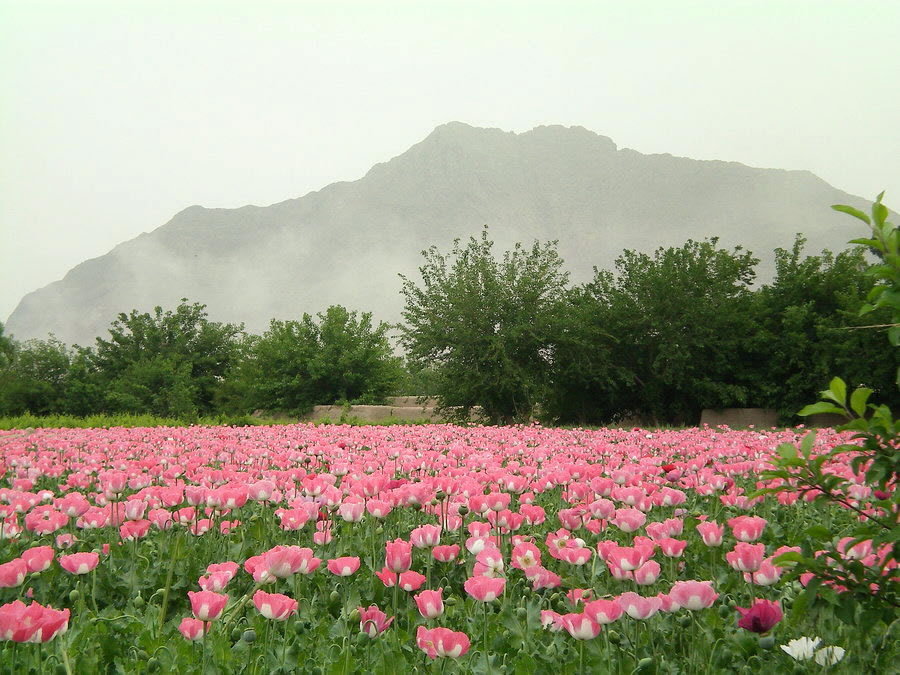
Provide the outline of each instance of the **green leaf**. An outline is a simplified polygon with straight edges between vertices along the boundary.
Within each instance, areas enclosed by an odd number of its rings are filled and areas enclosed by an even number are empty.
[[[832,209],[852,216],[864,222],[869,225],[871,225],[870,217],[863,212],[853,207],[846,205],[832,205]]]
[[[783,565],[785,563],[793,563],[802,562],[805,558],[799,553],[791,551],[780,555],[776,558],[774,562],[779,565]]]
[[[900,326],[892,326],[888,332],[888,338],[891,345],[895,347],[900,346]]]
[[[819,525],[814,525],[807,529],[806,532],[808,536],[819,541],[824,541],[832,539],[832,534],[826,527]],[[789,555],[788,553],[783,555]]]
[[[888,213],[888,209],[884,205],[879,202],[875,202],[872,207],[872,217],[875,223],[879,227],[884,224],[887,219]]]
[[[804,457],[808,459],[814,446],[816,434],[813,430],[805,435],[800,444],[800,449]]]
[[[815,414],[828,413],[838,414],[842,415],[845,414],[845,410],[825,401],[824,401],[806,406],[796,414],[800,416],[807,416]]]
[[[792,459],[797,458],[798,454],[796,447],[793,444],[785,443],[778,446],[777,451],[779,456],[785,459]]]
[[[857,603],[852,598],[848,598],[836,606],[834,613],[843,623],[849,626],[854,625]]]
[[[839,404],[843,406],[846,400],[846,384],[841,378],[836,377],[831,380],[829,387],[829,392],[833,395],[833,399]]]
[[[865,414],[867,400],[874,390],[864,387],[858,387],[852,394],[850,400],[850,405],[852,409],[859,417],[863,417]],[[898,327],[897,337],[900,339],[900,327]]]

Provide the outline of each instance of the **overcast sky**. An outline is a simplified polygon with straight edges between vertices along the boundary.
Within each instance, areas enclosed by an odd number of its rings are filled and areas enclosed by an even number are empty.
[[[897,47],[900,5],[896,0],[697,2],[526,2],[240,1],[92,1],[0,0],[0,320],[6,319],[24,294],[61,278],[73,266],[166,221],[185,206],[232,207],[280,202],[339,180],[357,180],[374,164],[402,153],[438,125],[452,120],[522,132],[541,124],[581,125],[641,152],[738,161],[754,166],[810,170],[840,189],[871,199],[885,188],[887,205],[900,207],[900,51]]]

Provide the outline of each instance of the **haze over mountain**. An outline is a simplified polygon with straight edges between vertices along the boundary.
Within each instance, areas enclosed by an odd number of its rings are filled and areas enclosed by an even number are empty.
[[[244,322],[249,330],[261,332],[272,318],[289,319],[337,304],[374,313],[376,320],[400,321],[402,305],[398,272],[416,277],[422,250],[432,245],[447,253],[454,238],[475,235],[487,223],[498,255],[517,241],[556,240],[575,284],[591,279],[594,267],[609,268],[625,247],[645,251],[717,235],[724,246],[742,245],[763,260],[757,270],[762,281],[771,277],[774,248],[789,248],[797,231],[808,237],[808,253],[845,249],[847,240],[865,234],[862,225],[829,209],[832,203],[848,203],[866,209],[868,201],[836,189],[809,172],[754,168],[733,162],[697,160],[618,149],[613,141],[580,127],[543,126],[520,134],[453,123],[442,125],[399,157],[375,166],[358,181],[335,183],[305,196],[265,207],[249,206],[231,210],[191,206],[151,233],[145,233],[73,268],[63,279],[24,296],[5,326],[16,339],[44,338],[51,332],[66,343],[90,344],[123,311],[175,306],[182,297],[207,304],[211,319]]]

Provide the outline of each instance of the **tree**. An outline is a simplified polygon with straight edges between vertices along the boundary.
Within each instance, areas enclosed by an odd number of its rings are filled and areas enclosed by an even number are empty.
[[[426,262],[420,267],[421,285],[401,274],[405,325],[401,330],[401,340],[412,363],[420,366],[433,365],[437,375],[435,385],[439,408],[455,417],[467,419],[474,407],[479,406],[491,422],[525,421],[534,414],[536,405],[545,398],[550,384],[553,358],[562,302],[568,278],[556,249],[556,241],[544,245],[536,241],[529,250],[518,244],[498,261],[493,256],[493,244],[485,227],[479,238],[471,237],[464,248],[457,239],[448,258],[433,247],[423,253]]]
[[[620,339],[610,333],[611,320],[609,306],[594,294],[588,285],[569,290],[563,303],[562,314],[565,318],[557,335],[552,366],[552,384],[546,398],[542,403],[543,415],[548,421],[559,423],[600,424],[614,420],[622,415],[621,403],[625,392],[637,383],[631,370],[616,359],[622,347]]]
[[[12,338],[13,337],[4,334],[4,326],[2,322],[0,322],[0,369],[5,368],[12,360],[15,350],[15,343]]]
[[[841,372],[851,385],[865,385],[881,393],[889,402],[897,397],[893,381],[898,362],[896,353],[893,364],[883,357],[883,336],[879,331],[859,329],[867,323],[884,324],[890,318],[886,308],[865,317],[859,316],[866,296],[874,286],[862,248],[857,248],[833,254],[827,250],[816,256],[803,256],[805,239],[798,235],[791,250],[776,249],[776,276],[774,281],[758,291],[758,339],[768,355],[760,384],[759,396],[763,406],[776,408],[785,421],[791,421],[796,411],[829,383],[830,373]]]
[[[625,414],[637,415],[655,422],[696,423],[701,410],[747,404],[754,370],[759,367],[759,355],[754,353],[746,339],[753,331],[751,284],[757,259],[739,247],[731,251],[719,248],[715,238],[701,242],[689,241],[679,248],[660,248],[652,256],[627,250],[616,260],[616,274],[599,270],[586,291],[604,317],[604,331],[616,338],[606,342],[610,362],[618,365],[616,398],[605,403]]]
[[[48,340],[29,340],[18,346],[12,353],[12,359],[0,372],[0,410],[4,414],[18,415],[28,412],[35,414],[50,414],[62,412],[65,400],[64,383],[70,362],[70,354],[65,345],[51,335]]]
[[[161,415],[183,416],[213,411],[215,395],[238,352],[238,343],[244,327],[208,321],[205,305],[182,300],[175,311],[164,311],[157,306],[152,314],[132,310],[130,314],[120,314],[110,327],[108,339],[97,338],[95,364],[108,388],[106,404],[112,411],[151,412]]]
[[[229,377],[230,408],[235,411],[250,411],[257,409],[303,413],[316,404],[333,404],[337,402],[379,403],[391,393],[402,375],[400,359],[394,356],[387,335],[390,326],[382,322],[373,327],[371,313],[356,314],[341,306],[332,306],[315,318],[305,313],[300,321],[272,321],[266,332],[248,345],[246,357]]]

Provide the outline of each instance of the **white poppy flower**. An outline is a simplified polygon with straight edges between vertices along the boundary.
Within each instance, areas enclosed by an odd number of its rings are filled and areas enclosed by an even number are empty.
[[[814,656],[816,663],[824,667],[832,666],[841,661],[845,653],[844,649],[838,646],[828,646],[817,650]]]
[[[785,645],[781,645],[781,649],[797,661],[804,661],[813,658],[816,649],[822,640],[818,637],[802,637],[800,638],[791,640]]]

